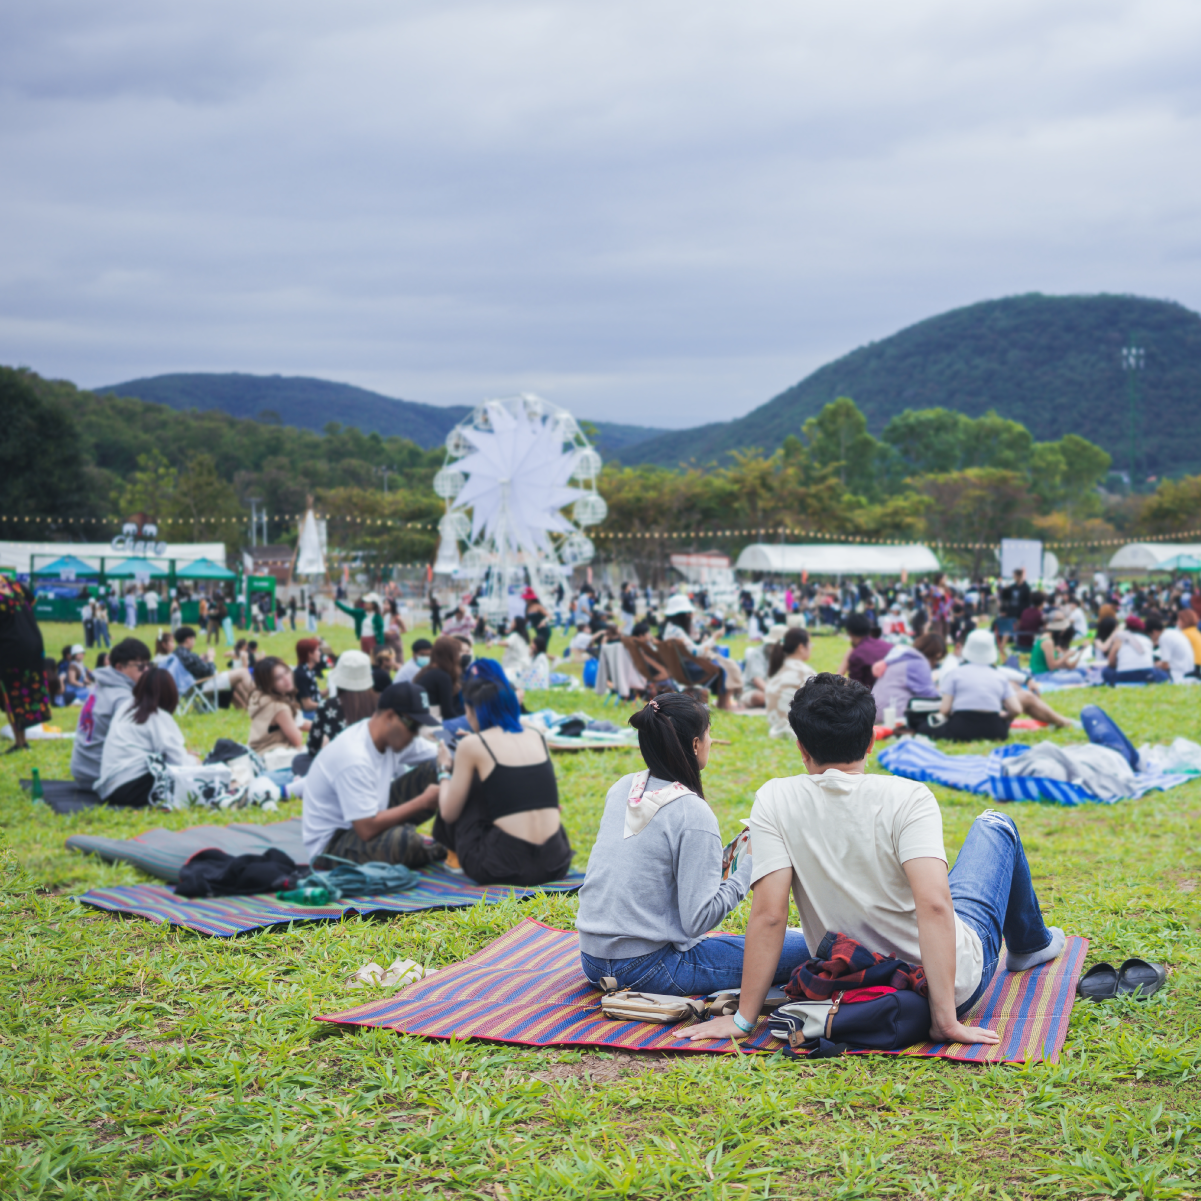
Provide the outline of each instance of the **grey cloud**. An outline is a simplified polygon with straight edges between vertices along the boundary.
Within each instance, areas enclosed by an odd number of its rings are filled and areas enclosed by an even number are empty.
[[[952,305],[1019,291],[1137,291],[1198,304],[1198,57],[1201,11],[1186,3],[950,3],[815,5],[455,3],[28,5],[9,17],[0,55],[0,151],[8,168],[0,202],[0,358],[93,384],[168,370],[243,370],[324,375],[435,403],[470,403],[483,394],[533,387],[589,416],[679,426],[743,413],[833,355]]]

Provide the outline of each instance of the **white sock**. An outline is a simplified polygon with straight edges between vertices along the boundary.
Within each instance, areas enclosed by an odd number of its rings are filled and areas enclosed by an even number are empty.
[[[1006,967],[1009,972],[1022,971],[1054,959],[1062,953],[1066,944],[1066,934],[1062,929],[1050,926],[1051,942],[1042,950],[1022,955],[1007,950]]]

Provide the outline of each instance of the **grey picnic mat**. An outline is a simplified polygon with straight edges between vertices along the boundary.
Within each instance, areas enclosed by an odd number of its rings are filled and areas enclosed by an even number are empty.
[[[156,828],[128,840],[86,835],[73,835],[66,840],[66,847],[87,854],[94,854],[109,862],[127,862],[169,883],[177,883],[181,867],[194,855],[203,850],[213,848],[235,855],[252,853],[260,854],[273,847],[282,850],[298,865],[307,864],[301,833],[301,819],[297,817],[286,821],[262,825],[245,823],[237,823],[224,826],[198,826],[178,831]]]
[[[54,812],[65,815],[96,807],[103,803],[101,799],[93,790],[81,787],[72,780],[42,780],[44,803]],[[32,791],[32,780],[21,779],[19,782],[21,789],[28,793]]]

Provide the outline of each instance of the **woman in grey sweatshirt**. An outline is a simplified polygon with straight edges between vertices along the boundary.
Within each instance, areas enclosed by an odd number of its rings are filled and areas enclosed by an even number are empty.
[[[670,995],[699,995],[740,986],[744,937],[726,934],[704,937],[744,899],[750,885],[751,861],[748,853],[723,880],[723,846],[716,817],[704,799],[701,772],[707,764],[711,741],[708,709],[688,693],[660,695],[628,720],[639,733],[639,746],[648,770],[620,778],[609,791],[597,839],[590,856],[576,920],[584,975],[598,988],[602,977],[614,977],[619,987]],[[809,954],[800,931],[788,930],[775,983],[783,983]]]

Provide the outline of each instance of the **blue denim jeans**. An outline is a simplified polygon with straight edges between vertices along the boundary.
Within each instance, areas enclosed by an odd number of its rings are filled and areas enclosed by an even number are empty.
[[[1121,684],[1138,684],[1142,683],[1153,684],[1167,683],[1171,681],[1170,673],[1154,668],[1119,671],[1115,668],[1108,666],[1102,669],[1102,679],[1105,684],[1112,687]]]
[[[980,984],[971,997],[956,1009],[960,1018],[987,988],[998,966],[1002,936],[1009,951],[1023,955],[1044,949],[1053,939],[1044,923],[1020,836],[1012,819],[994,810],[987,810],[974,821],[948,879],[954,908],[964,923],[977,932],[982,944],[984,963]]]
[[[704,938],[687,952],[678,952],[670,945],[644,956],[610,960],[595,958],[581,952],[581,963],[584,975],[598,989],[603,976],[615,977],[618,988],[678,996],[695,996],[740,987],[742,972],[745,940],[743,936],[719,934]],[[804,938],[800,930],[788,929],[773,984],[780,985],[787,981],[795,967],[811,957]]]

